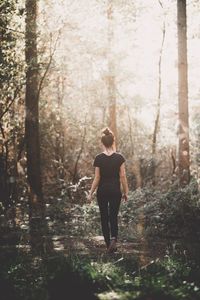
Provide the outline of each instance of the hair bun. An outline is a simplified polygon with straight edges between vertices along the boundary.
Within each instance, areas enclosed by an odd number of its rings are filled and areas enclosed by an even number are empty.
[[[110,129],[108,128],[107,128],[103,130],[103,134],[108,136],[109,135],[113,135]]]
[[[113,144],[115,139],[113,132],[107,127],[103,130],[102,131],[101,141],[106,148],[112,147]]]

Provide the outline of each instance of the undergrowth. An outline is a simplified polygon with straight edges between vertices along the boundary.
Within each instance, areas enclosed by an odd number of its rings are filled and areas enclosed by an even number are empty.
[[[193,300],[200,299],[200,266],[195,261],[186,259],[185,256],[167,255],[161,259],[157,259],[143,267],[140,267],[137,260],[132,256],[101,256],[95,257],[77,256],[71,255],[67,257],[55,253],[54,256],[44,258],[34,257],[28,254],[17,254],[19,255],[10,257],[1,256],[1,271],[0,275],[1,291],[1,300],[9,299],[16,300],[20,299],[27,300],[60,300],[68,299],[72,300],[87,299],[119,299],[123,300],[136,299],[182,299]]]

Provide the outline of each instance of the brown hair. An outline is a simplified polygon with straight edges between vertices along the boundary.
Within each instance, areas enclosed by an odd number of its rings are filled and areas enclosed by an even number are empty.
[[[101,141],[106,148],[112,147],[111,146],[114,144],[115,138],[113,133],[108,127],[106,128],[102,131]]]

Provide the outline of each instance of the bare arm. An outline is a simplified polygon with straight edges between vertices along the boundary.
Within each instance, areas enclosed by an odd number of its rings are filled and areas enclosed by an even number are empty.
[[[91,189],[90,190],[89,195],[88,197],[91,202],[91,198],[94,192],[98,186],[99,185],[100,177],[100,169],[99,167],[95,167],[95,174],[94,179],[92,183]]]
[[[125,163],[122,163],[121,167],[120,165],[120,181],[122,185],[123,191],[125,198],[125,200],[127,200],[128,192],[129,191],[128,186],[127,178],[126,176]]]

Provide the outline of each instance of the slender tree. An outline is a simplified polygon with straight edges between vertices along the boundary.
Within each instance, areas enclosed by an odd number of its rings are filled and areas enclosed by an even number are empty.
[[[183,186],[189,183],[190,175],[189,150],[189,124],[188,101],[188,89],[187,66],[187,23],[186,4],[186,0],[177,0],[177,17],[178,39],[178,99],[179,121],[178,138],[179,142],[178,153],[178,170],[180,185]]]
[[[109,126],[114,133],[115,135],[115,142],[117,145],[117,130],[116,111],[116,97],[115,76],[115,67],[113,59],[112,51],[113,43],[114,32],[113,31],[113,5],[112,0],[108,0],[107,14],[108,24],[108,89],[109,109]]]
[[[154,157],[156,153],[157,140],[157,136],[159,127],[160,116],[161,98],[162,79],[162,64],[163,50],[165,38],[165,20],[163,21],[162,30],[162,38],[160,51],[159,55],[158,68],[158,89],[157,106],[157,110],[155,122],[154,127],[152,145],[152,153]],[[163,10],[163,6],[161,2],[159,0],[160,5],[162,8]]]
[[[56,155],[56,160],[61,162],[62,166],[64,165],[65,148],[64,146],[65,142],[64,127],[63,106],[64,88],[64,79],[62,76],[58,76],[57,81],[57,98],[58,112],[57,112],[59,117],[58,124],[58,130],[56,140],[56,150],[55,157]],[[61,176],[62,178],[63,180],[63,176]]]
[[[16,5],[14,0],[2,0],[0,4],[0,75],[0,200],[5,210],[5,212],[13,207],[14,200],[13,195],[13,188],[15,179],[11,171],[14,167],[13,151],[12,146],[16,136],[15,133],[16,127],[14,123],[13,105],[17,100],[21,86],[19,82],[18,62],[16,52],[17,35],[15,29],[10,30],[12,20],[15,15]],[[17,28],[18,24],[17,21],[13,28]]]
[[[44,215],[44,204],[43,200],[41,179],[40,158],[39,124],[39,107],[38,84],[38,73],[37,50],[37,28],[36,24],[37,12],[37,0],[26,0],[26,19],[25,23],[26,27],[25,34],[25,55],[27,68],[26,73],[26,84],[25,105],[26,109],[25,126],[25,134],[27,158],[27,175],[30,188],[30,196],[29,200],[30,214],[30,222],[31,244],[33,252],[43,252],[43,241],[41,231],[43,227]]]
[[[156,174],[156,163],[155,159],[156,155],[157,139],[159,128],[160,120],[161,100],[162,79],[162,65],[163,51],[165,39],[165,31],[166,33],[165,24],[165,19],[163,20],[162,31],[162,37],[161,46],[159,54],[158,67],[158,88],[157,107],[156,116],[154,126],[153,136],[152,143],[152,182],[154,186],[156,183],[155,172]],[[163,8],[164,10],[162,2],[160,0],[158,1],[163,11]]]

